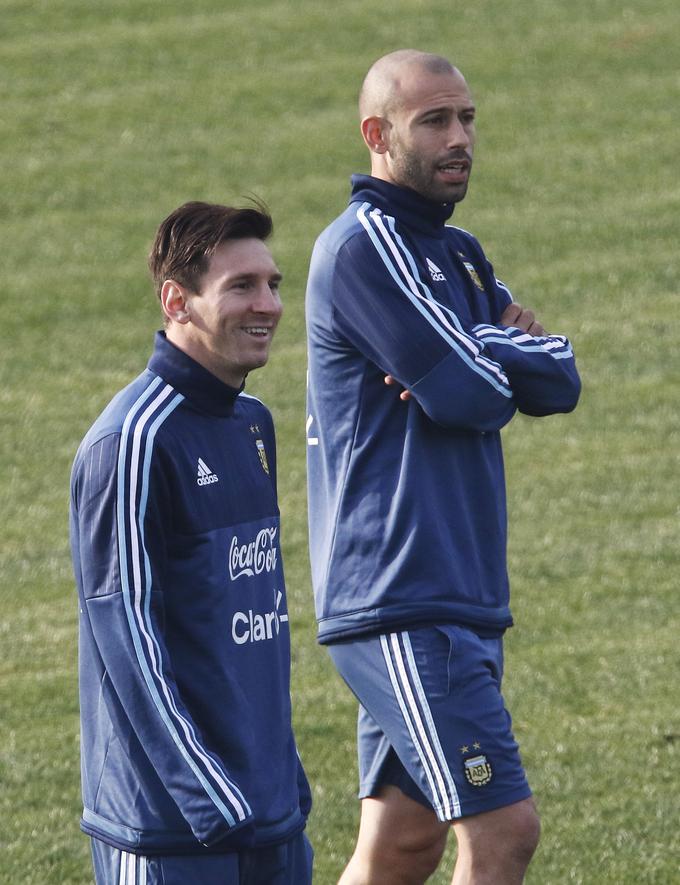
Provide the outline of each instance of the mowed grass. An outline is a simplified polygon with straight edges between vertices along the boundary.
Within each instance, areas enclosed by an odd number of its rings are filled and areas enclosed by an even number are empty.
[[[680,14],[673,0],[480,3],[403,0],[378,8],[357,0],[332,6],[311,2],[84,2],[0,2],[4,91],[2,109],[2,239],[4,282],[2,327],[0,712],[0,883],[74,885],[91,881],[87,840],[78,832],[79,798],[76,607],[67,542],[68,475],[75,447],[110,396],[144,367],[159,317],[145,272],[145,255],[160,218],[188,198],[242,203],[253,192],[267,201],[275,217],[274,252],[284,272],[286,311],[270,365],[249,380],[248,389],[269,403],[277,422],[284,549],[294,645],[293,690],[298,741],[315,793],[310,829],[319,885],[334,883],[352,849],[358,816],[354,738],[355,705],[316,643],[306,544],[303,295],[307,263],[315,235],[345,206],[350,172],[368,169],[356,122],[355,99],[362,76],[374,57],[409,44],[449,55],[466,73],[479,107],[479,139],[472,187],[453,220],[478,235],[500,276],[549,328],[569,334],[579,357],[585,389],[576,413],[542,421],[517,418],[505,432],[510,522],[509,556],[516,626],[508,635],[506,695],[543,819],[543,839],[527,880],[536,885],[679,882],[678,789],[680,770],[678,615],[678,313],[677,42]],[[432,882],[449,881],[454,846]]]

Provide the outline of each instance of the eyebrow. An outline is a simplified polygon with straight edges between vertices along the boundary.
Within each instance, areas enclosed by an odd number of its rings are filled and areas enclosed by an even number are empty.
[[[458,115],[462,113],[476,113],[476,109],[475,105],[471,103],[471,104],[463,106],[457,110],[455,112],[450,105],[447,105],[430,108],[418,115],[417,119],[423,119],[430,115],[443,114],[441,113],[448,114],[454,113]]]
[[[258,278],[261,276],[259,273],[245,272],[226,277],[224,281],[224,285],[228,286],[240,281],[250,281]],[[269,281],[281,282],[283,278],[283,274],[277,271],[268,276]]]

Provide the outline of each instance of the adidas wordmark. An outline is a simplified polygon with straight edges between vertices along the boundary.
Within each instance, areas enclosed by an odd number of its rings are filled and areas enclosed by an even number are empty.
[[[213,473],[203,460],[199,456],[197,467],[198,474],[197,477],[197,485],[202,486],[218,482],[219,480],[218,476]]]
[[[427,266],[433,281],[445,281],[446,279],[443,273],[432,260],[426,257]]]

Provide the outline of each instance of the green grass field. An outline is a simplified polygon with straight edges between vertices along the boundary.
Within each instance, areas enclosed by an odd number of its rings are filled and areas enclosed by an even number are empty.
[[[306,546],[303,292],[314,237],[346,204],[349,173],[368,169],[356,121],[355,96],[368,64],[394,47],[413,46],[447,54],[463,68],[478,103],[478,145],[472,186],[454,221],[475,232],[518,300],[533,307],[548,328],[569,334],[579,357],[585,390],[576,413],[540,422],[517,418],[505,432],[510,508],[510,563],[516,625],[507,639],[507,697],[543,821],[543,839],[527,880],[534,885],[680,883],[679,786],[680,782],[678,456],[678,230],[677,111],[680,94],[677,53],[680,13],[676,0],[526,0],[520,3],[395,0],[385,8],[362,2],[170,0],[0,0],[2,68],[2,339],[0,681],[0,882],[15,885],[77,885],[91,881],[87,840],[80,833],[75,597],[67,543],[68,474],[79,438],[111,395],[144,367],[159,320],[145,268],[146,252],[160,218],[188,198],[241,203],[252,192],[268,202],[277,224],[273,249],[284,274],[285,314],[269,367],[253,376],[248,389],[268,402],[277,421],[284,542],[294,646],[293,688],[297,736],[316,797],[310,825],[319,885],[333,884],[352,850],[358,816],[354,751],[355,705],[316,642]],[[447,865],[431,882],[449,881],[453,847]]]

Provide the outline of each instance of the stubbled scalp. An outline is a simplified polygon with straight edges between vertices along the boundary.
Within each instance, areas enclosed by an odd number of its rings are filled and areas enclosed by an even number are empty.
[[[412,49],[401,49],[383,56],[372,65],[365,78],[359,96],[359,112],[361,120],[372,116],[389,117],[390,113],[398,107],[401,97],[406,92],[404,88],[414,68],[419,68],[433,74],[448,74],[454,72],[455,68],[447,59],[441,56]]]

